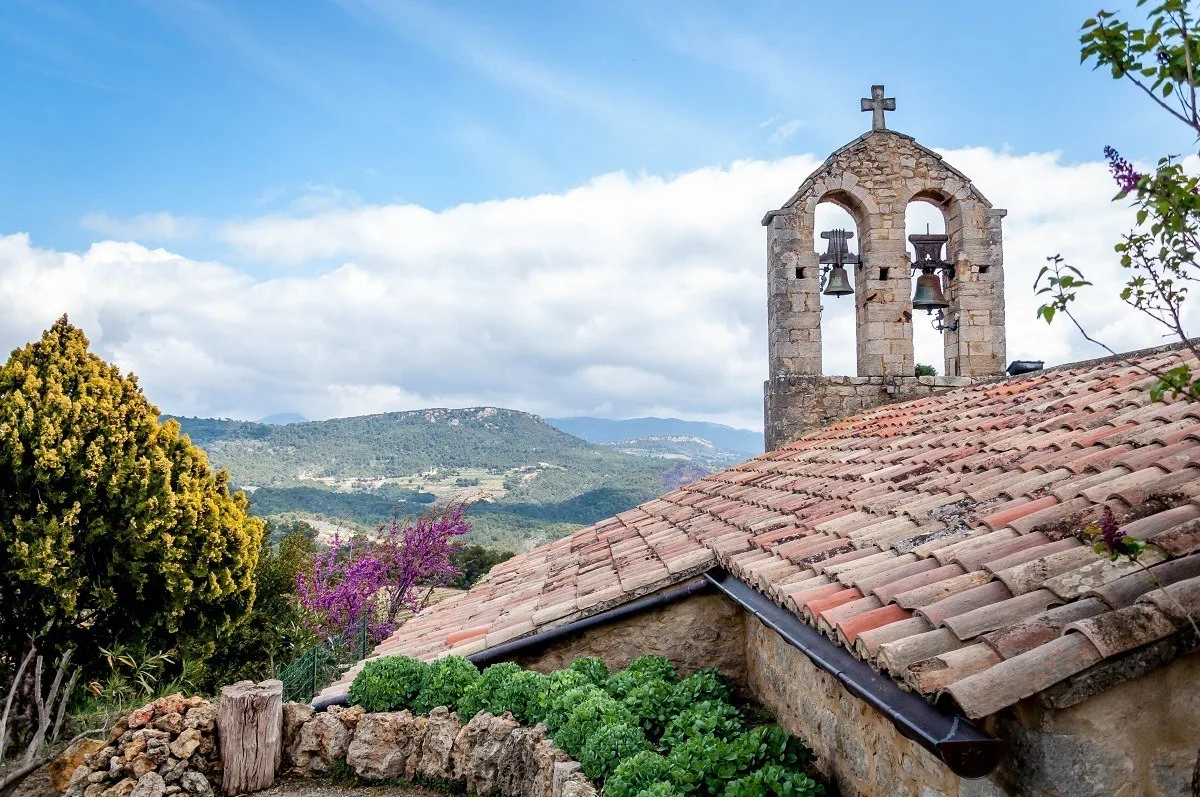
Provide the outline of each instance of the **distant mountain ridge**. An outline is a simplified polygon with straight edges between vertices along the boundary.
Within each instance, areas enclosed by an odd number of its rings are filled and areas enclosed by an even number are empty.
[[[709,441],[721,449],[751,456],[764,453],[764,439],[762,433],[709,422],[685,421],[680,419],[649,417],[618,420],[581,416],[565,418],[547,418],[546,422],[556,428],[593,443],[620,443],[641,438],[691,437]]]
[[[433,501],[467,503],[476,541],[517,549],[552,538],[629,509],[715,470],[713,446],[702,440],[661,441],[633,446],[593,444],[556,428],[535,415],[501,408],[480,407],[464,409],[430,409],[277,425],[224,419],[176,418],[185,434],[206,451],[212,465],[229,469],[233,484],[248,490],[253,510],[261,516],[292,515],[348,522],[369,529],[395,516],[426,512]],[[691,457],[684,449],[705,455]]]

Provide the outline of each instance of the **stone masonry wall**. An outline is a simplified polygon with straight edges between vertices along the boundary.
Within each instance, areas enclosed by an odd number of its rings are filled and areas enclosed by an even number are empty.
[[[707,667],[715,667],[738,683],[745,682],[745,614],[736,604],[717,593],[696,596],[583,632],[550,644],[536,654],[515,659],[521,666],[545,673],[567,667],[575,658],[593,656],[601,659],[613,670],[622,668],[636,657],[649,654],[661,655],[671,660],[682,676]]]
[[[960,321],[959,330],[944,333],[944,374],[977,377],[1002,373],[1005,355],[1002,234],[1003,210],[993,208],[964,175],[909,137],[886,129],[869,132],[833,153],[779,210],[768,213],[762,224],[767,227],[769,371],[772,378],[792,374],[822,374],[820,267],[816,249],[815,210],[822,201],[837,204],[853,216],[862,263],[853,269],[857,323],[857,375],[862,376],[914,376],[912,282],[905,235],[905,212],[910,201],[927,201],[944,211],[948,241],[946,259],[955,264],[955,275],[945,286],[949,303],[947,319]]]
[[[988,719],[983,727],[1006,742],[1008,751],[997,770],[985,780],[961,780],[928,751],[905,737],[882,715],[844,690],[833,677],[818,668],[805,655],[753,618],[747,625],[747,675],[750,693],[775,713],[778,724],[813,747],[820,770],[837,783],[843,797],[1045,797],[1109,797],[1114,794],[1145,797],[1178,797],[1189,794],[1192,773],[1200,747],[1200,653],[1194,653],[1144,675],[1120,682],[1066,709],[1046,708],[1035,696]]]
[[[897,377],[893,376],[849,377],[825,377],[809,375],[775,376],[764,384],[765,408],[765,434],[766,450],[772,451],[794,440],[802,434],[853,414],[887,403],[928,396],[956,387],[972,384],[972,380],[961,377]]]

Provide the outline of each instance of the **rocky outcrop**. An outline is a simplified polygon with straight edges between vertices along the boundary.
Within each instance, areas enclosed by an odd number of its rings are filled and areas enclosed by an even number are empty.
[[[186,698],[177,694],[159,699],[138,709],[115,724],[102,747],[84,755],[80,764],[74,768],[66,788],[66,797],[164,797],[184,793],[191,797],[212,797],[215,785],[220,783],[222,768],[216,743],[217,705],[198,697]]]
[[[577,764],[551,742],[544,726],[522,727],[507,713],[497,716],[482,711],[464,726],[454,714],[442,706],[421,717],[408,711],[368,714],[359,709],[314,713],[310,708],[288,703],[284,708],[285,767],[292,773],[304,775],[327,771],[333,762],[342,758],[361,777],[372,780],[423,778],[453,783],[480,797],[596,797],[596,790]]]

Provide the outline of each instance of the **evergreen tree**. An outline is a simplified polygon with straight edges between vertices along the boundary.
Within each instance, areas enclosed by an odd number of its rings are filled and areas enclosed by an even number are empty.
[[[262,521],[250,516],[245,495],[230,493],[226,471],[212,472],[204,453],[183,436],[174,420],[159,424],[159,412],[144,396],[135,380],[89,352],[87,338],[63,316],[36,342],[14,351],[0,371],[0,607],[0,651],[18,651],[30,637],[38,637],[46,653],[75,646],[77,662],[96,661],[98,646],[121,644],[200,657],[249,610],[254,598],[254,574],[263,533]]]

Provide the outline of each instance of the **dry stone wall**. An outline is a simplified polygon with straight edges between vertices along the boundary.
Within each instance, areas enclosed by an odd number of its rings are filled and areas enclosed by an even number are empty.
[[[544,726],[522,727],[507,712],[499,716],[482,711],[464,725],[455,714],[444,707],[434,709],[427,717],[406,711],[367,714],[361,707],[332,707],[320,713],[307,704],[290,703],[284,705],[284,771],[301,776],[326,772],[341,759],[359,776],[367,780],[416,779],[453,783],[480,797],[595,797],[596,791],[579,766],[553,744]]]
[[[220,788],[222,767],[216,742],[217,704],[195,697],[186,699],[181,695],[172,695],[147,704],[115,724],[102,748],[83,757],[85,761],[73,771],[65,797],[166,797],[184,793],[189,797],[212,797]]]

